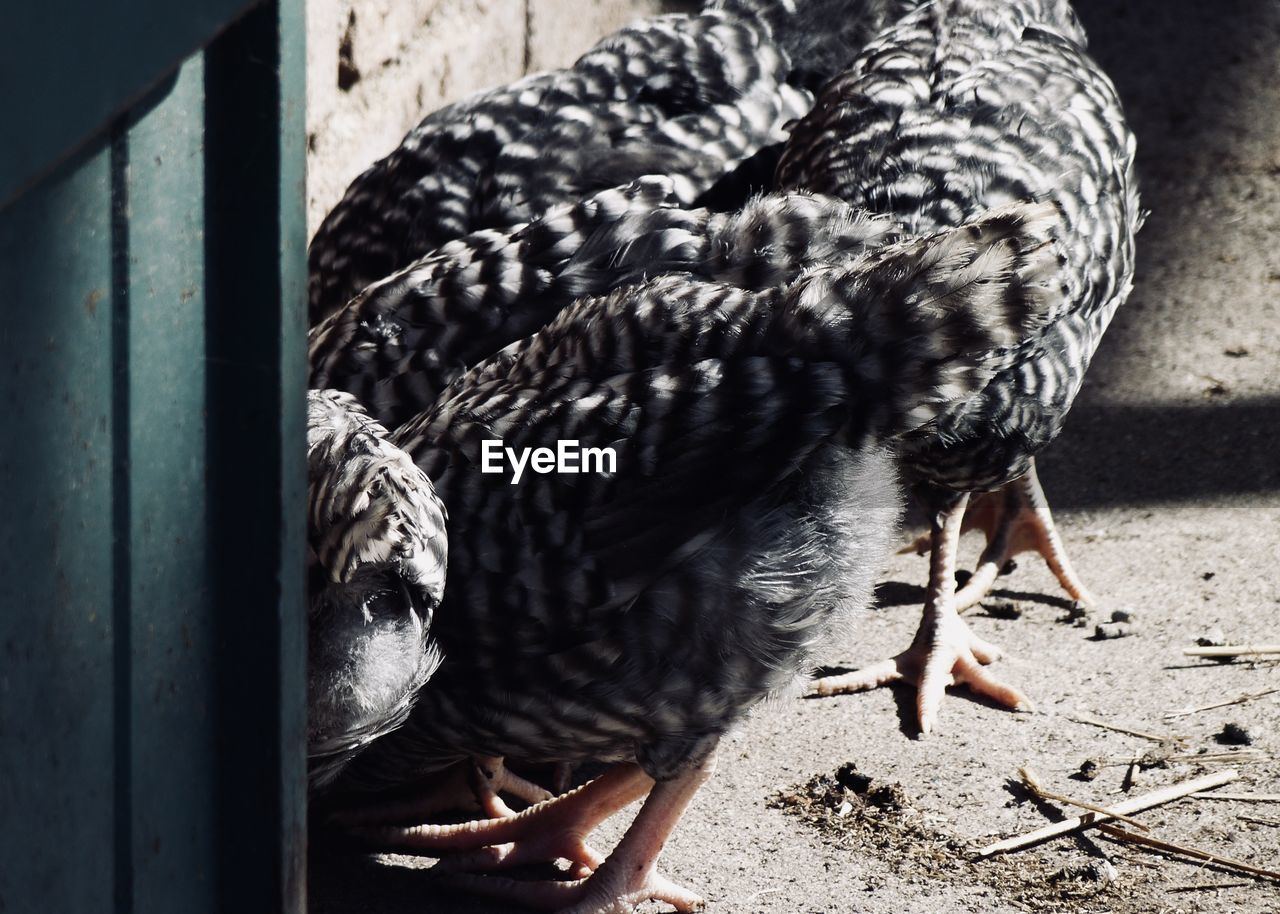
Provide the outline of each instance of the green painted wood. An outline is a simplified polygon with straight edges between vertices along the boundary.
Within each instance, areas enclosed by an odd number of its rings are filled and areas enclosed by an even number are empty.
[[[0,398],[6,425],[0,440],[0,753],[0,911],[149,912],[302,912],[305,850],[305,612],[303,588],[305,264],[302,0],[266,2],[218,35],[140,104],[98,132],[98,139],[0,212],[0,309]]]
[[[182,67],[169,93],[116,143],[117,208],[127,207],[116,227],[125,251],[118,321],[127,344],[119,351],[120,414],[128,429],[117,456],[125,475],[117,487],[129,534],[119,565],[127,568],[129,635],[128,762],[133,776],[127,803],[131,910],[139,912],[214,912],[216,812],[212,773],[217,750],[214,717],[216,671],[215,612],[207,560],[205,373],[203,198],[203,59],[199,54]]]
[[[277,115],[280,171],[276,191],[280,230],[278,267],[281,277],[279,329],[282,402],[278,419],[281,425],[281,579],[282,583],[279,747],[281,754],[282,801],[280,855],[282,912],[300,914],[306,910],[307,815],[306,702],[308,623],[306,583],[306,510],[307,498],[306,437],[308,246],[306,177],[307,167],[306,0],[276,0],[276,36],[280,54],[279,69],[280,109]]]
[[[0,910],[105,912],[113,909],[114,771],[113,537],[112,268],[109,148],[101,144],[51,177],[41,191],[0,212],[0,284],[5,329],[0,335],[0,401],[5,424],[0,439],[0,717]]]
[[[81,144],[99,133],[110,120],[141,100],[147,91],[175,70],[180,63],[251,6],[253,0],[123,0],[89,3],[78,0],[46,0],[4,5],[4,49],[0,56],[0,124],[6,124],[4,143],[0,143],[0,206],[13,198]]]

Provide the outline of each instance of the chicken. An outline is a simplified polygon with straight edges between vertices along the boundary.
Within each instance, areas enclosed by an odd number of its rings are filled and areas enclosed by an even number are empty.
[[[311,789],[325,788],[363,748],[405,722],[416,694],[438,666],[441,656],[429,633],[432,616],[444,592],[447,551],[444,508],[426,475],[404,453],[387,442],[387,430],[368,417],[351,395],[336,391],[311,391],[308,396],[308,511],[307,534],[309,570],[308,756]]]
[[[312,388],[339,388],[355,394],[381,422],[392,428],[432,406],[441,390],[470,366],[539,328],[580,296],[603,293],[669,272],[683,272],[759,290],[792,281],[807,264],[851,258],[895,237],[896,226],[889,220],[872,218],[836,200],[799,193],[758,198],[733,215],[678,209],[671,179],[650,177],[554,209],[536,222],[510,230],[485,230],[459,239],[370,287],[311,331],[309,346]]]
[[[309,788],[328,815],[351,821],[351,812],[325,803],[325,791],[358,752],[405,722],[416,695],[440,663],[441,655],[430,633],[431,618],[443,595],[447,560],[446,514],[429,479],[405,453],[390,443],[386,429],[370,418],[352,395],[336,390],[315,390],[308,393],[308,560],[309,564],[308,739]],[[499,795],[505,791],[531,803],[551,798],[548,792],[509,771],[500,758],[474,757],[407,804],[395,801],[386,807],[394,814],[428,814],[448,810],[477,808],[491,816],[511,814]]]
[[[309,251],[309,322],[313,327],[364,288],[456,238],[485,228],[505,228],[530,221],[553,207],[650,173],[673,176],[681,203],[687,205],[759,149],[785,139],[784,125],[810,108],[813,87],[841,70],[873,29],[878,3],[854,0],[725,0],[694,15],[673,14],[644,21],[606,37],[568,69],[529,76],[511,85],[482,92],[432,113],[407,135],[399,147],[359,176],[317,231]]]
[[[911,648],[886,662],[818,684],[822,693],[858,690],[902,679],[918,684],[917,709],[922,734],[932,731],[946,686],[957,682],[1010,707],[1030,704],[1022,694],[982,667],[1000,652],[968,631],[957,610],[980,599],[1010,555],[1024,547],[1039,550],[1075,599],[1090,600],[1067,561],[1034,471],[1033,456],[1056,437],[1107,325],[1130,291],[1140,210],[1134,175],[1134,142],[1113,85],[1085,52],[1085,36],[1066,0],[934,0],[918,4],[869,43],[849,70],[826,86],[812,112],[796,126],[779,165],[779,185],[830,194],[901,221],[910,232],[929,232],[961,223],[987,208],[1017,200],[1051,200],[1059,213],[1054,231],[1067,254],[1058,278],[1070,290],[1065,302],[1037,336],[1012,354],[1011,364],[974,397],[951,406],[939,420],[939,434],[908,436],[902,444],[905,472],[932,518],[930,582],[923,620]],[[967,520],[987,530],[989,542],[973,580],[958,596],[955,591],[956,543]],[[971,493],[984,493],[971,513],[965,517]]]
[[[400,787],[467,756],[507,756],[541,764],[598,760],[615,766],[579,789],[513,816],[458,824],[364,829],[360,832],[375,848],[454,856],[436,867],[480,871],[553,858],[569,858],[585,877],[537,885],[469,876],[480,889],[578,913],[626,911],[646,898],[692,910],[699,899],[657,873],[656,862],[666,838],[711,768],[720,736],[764,697],[793,688],[852,608],[864,605],[896,531],[899,502],[889,441],[928,428],[939,412],[973,393],[1058,303],[1057,256],[1044,231],[1054,219],[1045,206],[1012,208],[943,235],[879,249],[851,263],[813,268],[788,287],[759,292],[674,274],[571,305],[540,331],[482,362],[447,388],[432,410],[403,424],[391,436],[429,475],[450,512],[448,588],[430,627],[444,657],[403,726],[369,746],[344,772],[338,786],[357,795]],[[569,442],[614,452],[603,472],[487,473],[485,454],[495,441],[515,452]],[[641,796],[645,805],[607,860],[584,842],[594,825]]]

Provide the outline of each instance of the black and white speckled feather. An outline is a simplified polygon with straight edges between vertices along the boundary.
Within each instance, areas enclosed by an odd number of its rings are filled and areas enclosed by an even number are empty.
[[[1134,173],[1134,144],[1113,85],[1086,53],[1084,35],[1066,0],[930,0],[872,39],[851,68],[825,88],[813,111],[796,126],[779,168],[780,185],[834,195],[901,221],[911,231],[927,232],[966,221],[989,207],[1024,199],[1053,201],[1059,213],[1055,232],[1065,252],[1060,278],[1069,290],[1062,310],[977,397],[952,409],[940,422],[941,439],[931,436],[907,441],[908,468],[917,477],[957,491],[991,489],[1026,472],[1032,455],[1056,436],[1110,319],[1129,293],[1133,273],[1134,237],[1141,220]]]
[[[895,536],[898,502],[887,441],[926,424],[989,377],[988,361],[1016,343],[1057,307],[1056,254],[1047,239],[1048,207],[1021,207],[941,236],[878,249],[849,265],[815,267],[788,288],[758,292],[675,274],[572,305],[542,330],[472,369],[447,388],[433,410],[404,424],[392,436],[432,478],[450,511],[450,565],[445,599],[432,625],[445,656],[406,724],[357,757],[344,778],[352,789],[388,788],[463,755],[503,755],[532,761],[637,760],[654,778],[667,778],[701,758],[718,737],[759,700],[794,683],[849,610],[864,604]],[[512,448],[552,447],[563,439],[616,450],[616,471],[602,474],[530,474],[514,485],[509,474],[481,474],[483,441],[495,439]]]
[[[846,0],[715,0],[708,6],[766,25],[778,46],[790,63],[789,82],[816,92],[833,76],[843,71],[872,36],[898,18],[918,0],[862,0],[854,5]]]
[[[684,272],[757,290],[792,281],[806,265],[856,256],[897,236],[890,220],[875,219],[838,201],[806,194],[776,195],[753,200],[739,212],[727,215],[678,209],[670,179],[651,177],[600,193],[577,204],[556,207],[539,221],[507,231],[487,230],[456,241],[367,289],[310,333],[311,387],[347,389],[390,428],[430,407],[446,385],[476,362],[538,329],[577,298],[606,292],[670,272]]]
[[[709,8],[697,15],[668,15],[641,22],[606,37],[568,69],[530,76],[511,85],[483,92],[433,113],[407,135],[399,147],[358,177],[318,230],[310,248],[310,324],[315,325],[364,288],[452,240],[481,229],[507,227],[530,221],[555,206],[647,174],[672,175],[679,199],[686,206],[724,174],[761,147],[785,139],[784,125],[807,111],[813,100],[808,85],[837,73],[874,28],[861,0],[753,0]],[[809,56],[793,64],[786,48],[803,50]]]
[[[440,655],[430,636],[431,619],[444,591],[447,551],[444,508],[428,479],[410,458],[387,440],[387,431],[369,417],[349,394],[336,391],[311,391],[308,403],[308,537],[310,572],[308,696],[309,783],[314,790],[331,783],[349,761],[368,744],[405,722],[416,694],[438,666]]]

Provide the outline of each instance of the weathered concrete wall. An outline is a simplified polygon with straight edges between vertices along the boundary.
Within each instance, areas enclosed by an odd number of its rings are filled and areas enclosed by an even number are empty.
[[[480,89],[509,82],[529,72],[566,65],[590,47],[599,37],[635,19],[690,4],[645,0],[321,0],[309,0],[307,16],[308,68],[308,227],[312,233],[358,173],[394,148],[406,132],[428,112]]]

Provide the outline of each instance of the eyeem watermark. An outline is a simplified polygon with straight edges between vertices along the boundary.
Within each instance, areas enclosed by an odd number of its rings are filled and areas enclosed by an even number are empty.
[[[581,447],[577,439],[558,440],[555,448],[545,447],[517,449],[506,447],[499,440],[485,440],[482,444],[481,472],[488,474],[503,473],[508,463],[512,470],[511,484],[518,484],[527,468],[538,474],[556,473],[573,474],[588,473],[609,474],[616,473],[617,457],[614,448]]]

